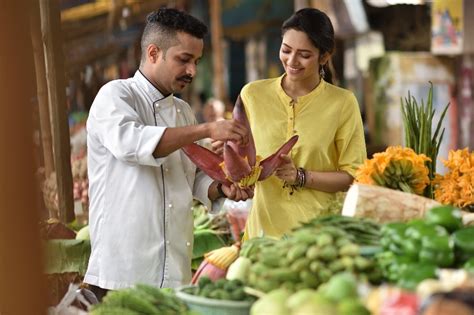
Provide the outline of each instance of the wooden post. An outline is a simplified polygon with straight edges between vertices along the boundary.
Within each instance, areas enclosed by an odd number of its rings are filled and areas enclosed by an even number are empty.
[[[67,112],[65,73],[62,47],[60,33],[61,26],[60,17],[59,1],[40,1],[41,27],[45,55],[47,84],[51,114],[54,161],[56,173],[58,192],[58,202],[60,214],[60,218],[62,222],[70,222],[74,220],[73,192],[73,187],[70,158],[70,141]]]
[[[209,0],[210,9],[211,29],[212,60],[213,58],[213,92],[215,97],[222,101],[227,101],[228,97],[226,88],[224,82],[224,72],[223,47],[223,34],[221,18],[221,0]]]
[[[37,98],[38,102],[41,134],[41,141],[44,160],[45,177],[47,178],[54,170],[54,164],[52,148],[52,142],[51,129],[50,114],[48,100],[45,63],[41,31],[41,26],[39,6],[39,0],[31,0],[30,21],[30,28],[33,47],[33,52],[36,76],[36,80]]]
[[[42,262],[39,229],[39,205],[36,198],[37,182],[35,175],[33,136],[33,121],[32,100],[35,94],[34,67],[28,19],[23,19],[29,10],[29,1],[15,1],[0,5],[0,20],[4,27],[0,27],[0,67],[2,74],[0,78],[0,97],[2,104],[0,108],[0,146],[3,152],[0,156],[0,267],[0,314],[16,314],[20,315],[37,314],[46,314],[46,290],[42,273]]]

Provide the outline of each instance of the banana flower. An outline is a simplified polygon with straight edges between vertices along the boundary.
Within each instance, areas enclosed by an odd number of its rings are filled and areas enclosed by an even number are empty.
[[[274,153],[263,160],[260,156],[256,155],[255,145],[251,131],[249,122],[242,102],[239,95],[233,111],[233,118],[248,128],[249,132],[249,142],[245,145],[240,145],[231,141],[227,141],[224,145],[223,156],[218,155],[211,151],[199,145],[194,143],[187,145],[182,148],[185,153],[191,160],[198,167],[213,179],[223,184],[228,185],[236,183],[242,188],[248,187],[253,185],[258,181],[263,180],[270,176],[282,163],[281,154],[288,154],[298,140],[298,135],[293,136]]]

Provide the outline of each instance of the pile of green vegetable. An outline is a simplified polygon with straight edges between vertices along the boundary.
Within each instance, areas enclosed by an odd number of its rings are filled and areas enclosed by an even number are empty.
[[[138,284],[133,288],[111,291],[104,297],[103,302],[94,306],[91,311],[91,315],[159,315],[180,315],[193,314],[188,310],[187,306],[170,291],[166,289],[159,289],[149,285],[142,284]]]
[[[319,285],[329,281],[333,274],[343,271],[349,271],[375,282],[380,280],[381,274],[373,260],[360,255],[360,246],[353,241],[354,236],[339,228],[332,226],[316,226],[307,225],[296,230],[287,238],[271,243],[271,246],[258,246],[259,250],[250,256],[253,263],[250,268],[248,279],[249,286],[266,293],[281,287],[291,291],[296,291],[308,288],[317,289]]]
[[[382,227],[382,237],[381,242],[385,251],[376,255],[378,262],[382,269],[385,278],[401,287],[408,289],[415,289],[417,284],[425,279],[436,278],[436,268],[461,267],[474,256],[474,228],[463,228],[460,209],[450,206],[440,206],[430,209],[426,214],[424,220],[413,220],[407,223],[390,223]]]
[[[297,228],[295,231],[303,229],[310,229],[316,231],[320,228],[331,226],[339,228],[347,232],[349,238],[354,242],[360,245],[365,245],[378,246],[380,243],[381,229],[380,225],[367,218],[358,218],[336,215],[329,215],[327,216],[317,217]]]
[[[353,275],[346,273],[341,273],[332,277],[330,281],[324,285],[320,286],[319,290],[306,289],[293,293],[284,289],[277,289],[270,292],[253,304],[251,311],[251,315],[265,314],[282,315],[330,314],[345,315],[369,315],[370,313],[358,298],[357,289],[357,280]]]
[[[199,279],[198,286],[187,292],[191,294],[208,298],[221,300],[244,301],[249,301],[253,302],[256,298],[252,296],[247,294],[244,290],[244,283],[239,280],[232,280],[220,279],[214,282],[207,277],[203,277]]]

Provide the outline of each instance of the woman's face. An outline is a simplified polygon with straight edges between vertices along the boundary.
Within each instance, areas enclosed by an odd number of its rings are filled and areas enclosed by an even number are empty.
[[[279,55],[281,61],[289,80],[296,81],[304,81],[308,79],[314,79],[315,76],[319,76],[319,67],[320,63],[325,58],[320,58],[320,51],[311,42],[306,33],[292,29],[288,29],[283,36],[283,37]]]

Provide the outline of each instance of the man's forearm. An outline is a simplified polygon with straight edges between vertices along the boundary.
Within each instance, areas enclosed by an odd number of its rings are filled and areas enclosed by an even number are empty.
[[[186,145],[202,139],[208,137],[209,133],[208,124],[200,124],[196,125],[181,127],[171,128],[167,128],[164,132],[153,154],[155,158],[164,157]]]

